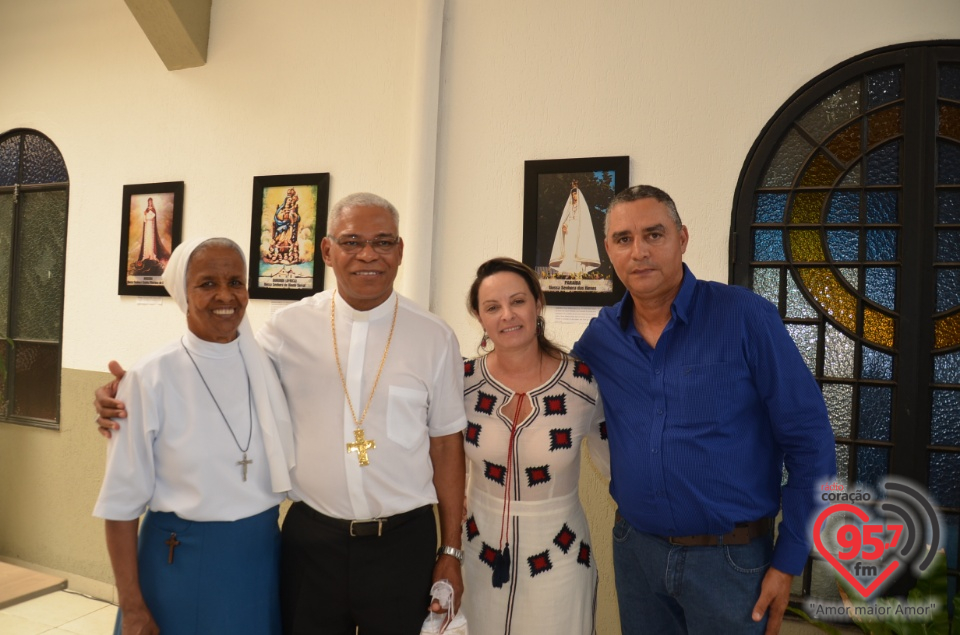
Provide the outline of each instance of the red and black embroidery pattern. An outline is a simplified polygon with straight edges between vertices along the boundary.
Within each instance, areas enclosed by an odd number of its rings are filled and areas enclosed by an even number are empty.
[[[553,415],[564,415],[567,413],[566,404],[566,394],[561,394],[553,396],[543,396],[544,406],[544,415],[548,416]]]
[[[572,448],[573,440],[572,428],[564,428],[562,429],[552,429],[550,432],[550,437],[551,441],[550,446],[550,450],[553,451],[560,449],[568,449]]]
[[[544,551],[527,558],[531,577],[533,577],[542,573],[550,570],[553,566],[549,555],[549,551]]]
[[[475,406],[475,410],[488,415],[492,414],[497,401],[497,397],[478,390],[477,402]]]
[[[479,437],[482,430],[482,426],[476,423],[470,422],[469,421],[465,432],[465,441],[479,448]]]
[[[469,377],[473,375],[476,369],[476,360],[464,360],[464,376]]]
[[[600,436],[602,440],[608,440],[607,431],[607,426],[606,421],[599,422]]]
[[[466,521],[465,524],[466,533],[468,541],[471,541],[478,536],[480,532],[474,516],[471,515]]]
[[[566,554],[577,539],[576,532],[572,531],[565,522],[563,526],[558,534],[554,537],[553,542]]]
[[[480,560],[492,568],[493,568],[498,558],[499,550],[495,549],[487,544],[483,542],[479,555]]]
[[[506,467],[502,465],[492,463],[488,461],[484,461],[485,468],[484,469],[484,475],[489,479],[504,486],[507,472]]]
[[[551,477],[549,471],[549,466],[545,465],[541,466],[524,468],[528,479],[528,486],[532,487],[541,484],[545,483],[551,480]]]
[[[581,378],[589,382],[593,382],[593,374],[587,364],[581,361],[575,361],[573,365],[573,373],[574,377]]]
[[[578,555],[577,560],[578,563],[583,565],[588,568],[592,565],[590,564],[591,556],[591,549],[589,545],[581,541]]]

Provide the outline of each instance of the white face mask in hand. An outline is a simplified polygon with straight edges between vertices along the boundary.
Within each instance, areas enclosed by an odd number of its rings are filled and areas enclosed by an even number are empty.
[[[454,591],[452,587],[446,579],[435,582],[431,590],[431,604],[435,599],[446,612],[440,613],[429,612],[422,626],[421,635],[468,635],[466,618],[461,612],[452,617]]]

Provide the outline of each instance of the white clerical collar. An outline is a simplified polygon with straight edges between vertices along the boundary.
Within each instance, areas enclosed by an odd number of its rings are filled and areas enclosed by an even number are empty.
[[[338,316],[342,316],[350,321],[363,322],[370,322],[385,318],[390,318],[393,314],[395,303],[399,301],[396,291],[392,291],[389,297],[379,305],[367,311],[361,311],[353,308],[342,297],[337,290],[333,290],[337,298],[335,305],[335,309]]]
[[[200,338],[193,333],[188,331],[181,340],[185,346],[192,352],[205,357],[223,359],[237,355],[239,352],[239,336],[230,342],[222,343],[207,341]]]

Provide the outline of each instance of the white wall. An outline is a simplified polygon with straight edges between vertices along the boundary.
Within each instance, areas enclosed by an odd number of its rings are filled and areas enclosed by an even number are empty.
[[[180,317],[170,301],[148,307],[116,294],[121,190],[125,183],[185,180],[184,237],[222,233],[248,246],[252,176],[329,170],[332,176],[331,200],[361,188],[381,193],[402,206],[408,200],[417,0],[306,1],[217,0],[213,4],[208,62],[201,68],[167,72],[127,8],[117,0],[0,1],[0,130],[31,126],[49,135],[65,155],[71,182],[63,364],[68,368],[102,370],[109,356],[131,362],[181,331]],[[699,277],[725,280],[732,194],[747,151],[771,114],[802,84],[843,59],[880,46],[915,40],[960,37],[960,4],[954,0],[854,0],[685,2],[622,0],[588,3],[565,0],[446,0],[443,40],[432,307],[455,327],[470,352],[479,333],[464,310],[464,294],[475,266],[494,254],[521,255],[523,160],[623,154],[631,155],[631,181],[657,184],[673,194],[692,235],[687,259]],[[256,326],[267,318],[269,303],[256,300],[249,311]],[[552,328],[568,345],[578,336],[580,326]]]

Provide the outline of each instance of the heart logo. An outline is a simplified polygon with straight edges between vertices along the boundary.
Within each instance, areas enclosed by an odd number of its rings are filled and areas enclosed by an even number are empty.
[[[819,552],[851,586],[855,589],[865,598],[869,597],[885,580],[899,568],[900,564],[899,560],[893,560],[886,565],[873,582],[866,586],[852,574],[850,570],[841,563],[837,556],[830,552],[822,542],[821,531],[824,523],[828,517],[837,512],[850,512],[866,524],[870,519],[869,515],[858,507],[850,504],[835,504],[823,510],[817,518],[813,531],[814,543]],[[860,551],[858,544],[856,551],[851,553],[850,558],[854,557]]]

